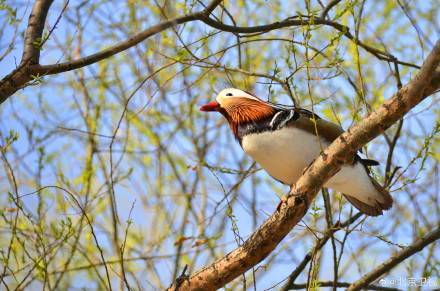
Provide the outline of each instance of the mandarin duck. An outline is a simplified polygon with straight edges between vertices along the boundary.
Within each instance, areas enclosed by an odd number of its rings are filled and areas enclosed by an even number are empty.
[[[245,91],[233,88],[221,90],[215,100],[200,107],[200,111],[216,111],[220,113],[226,118],[235,137],[246,154],[256,161],[270,176],[282,183],[291,186],[296,182],[303,172],[326,147],[341,134],[344,132],[340,126],[325,120],[308,110],[291,106],[287,106],[267,102]],[[381,215],[383,210],[387,210],[391,208],[393,200],[389,193],[370,175],[369,166],[379,165],[377,161],[361,158],[357,153],[353,158],[353,163],[343,165],[337,173],[325,183],[324,187],[329,188],[342,193],[349,202],[361,212],[370,216],[376,216]]]

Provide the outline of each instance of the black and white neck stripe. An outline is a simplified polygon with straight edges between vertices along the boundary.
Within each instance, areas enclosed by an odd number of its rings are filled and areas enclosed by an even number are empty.
[[[253,121],[239,124],[237,129],[237,135],[236,137],[240,144],[241,144],[243,137],[250,134],[255,134],[270,131],[278,130],[282,128],[291,120],[295,120],[299,118],[299,113],[292,109],[287,109],[276,108],[278,109],[275,114],[264,119],[257,121]]]

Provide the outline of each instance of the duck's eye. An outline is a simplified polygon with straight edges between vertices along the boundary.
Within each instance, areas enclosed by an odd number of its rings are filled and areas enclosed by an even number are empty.
[[[226,96],[233,96],[233,94],[231,93],[227,93]]]

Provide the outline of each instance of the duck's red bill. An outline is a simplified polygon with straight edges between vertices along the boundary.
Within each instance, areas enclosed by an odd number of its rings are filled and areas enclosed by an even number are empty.
[[[213,101],[211,102],[210,102],[202,106],[201,106],[199,110],[202,111],[218,111],[219,106],[220,106],[218,102],[214,101]]]

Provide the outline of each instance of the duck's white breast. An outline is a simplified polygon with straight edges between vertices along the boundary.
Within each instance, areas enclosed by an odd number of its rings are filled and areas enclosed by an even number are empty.
[[[321,147],[317,137],[302,130],[288,127],[285,127],[279,130],[246,135],[242,140],[242,144],[243,150],[257,162],[274,178],[288,184],[292,184],[298,179],[302,172],[320,152]],[[323,149],[329,144],[321,141]]]

